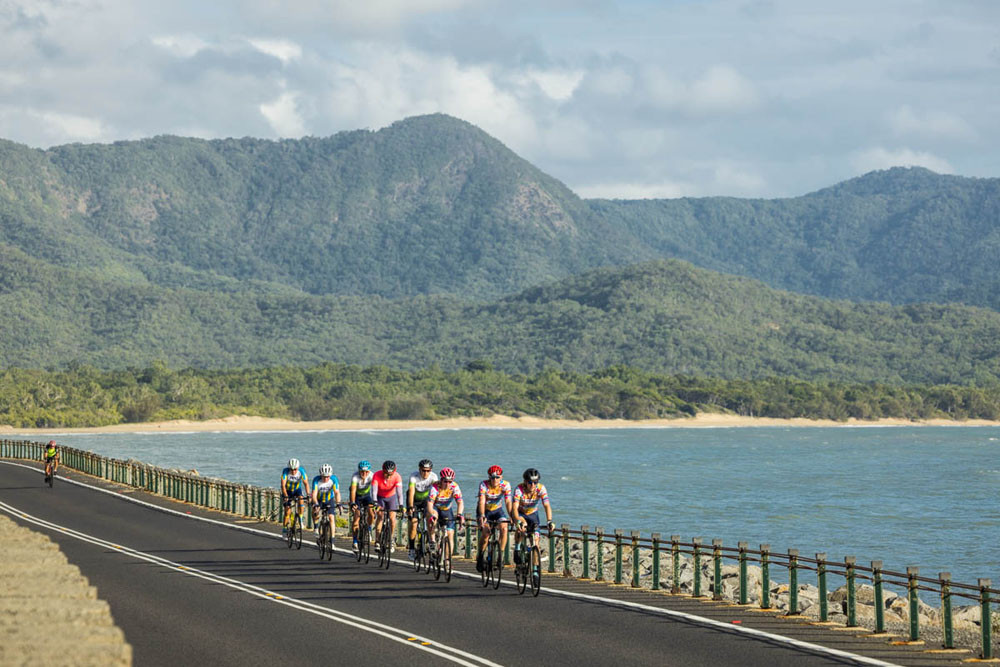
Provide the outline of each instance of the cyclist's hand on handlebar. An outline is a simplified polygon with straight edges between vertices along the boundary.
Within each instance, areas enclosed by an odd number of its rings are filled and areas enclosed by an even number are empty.
[[[549,532],[553,532],[555,527],[555,525],[553,521],[548,521],[547,526]]]

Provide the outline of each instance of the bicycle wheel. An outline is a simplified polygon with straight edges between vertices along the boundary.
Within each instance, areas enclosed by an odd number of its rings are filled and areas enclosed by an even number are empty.
[[[500,548],[499,538],[494,542],[492,542],[492,582],[495,590],[499,588],[500,584],[503,565],[503,554]]]
[[[483,564],[481,573],[481,583],[484,588],[488,586],[490,582],[490,576],[492,571],[490,565],[486,560],[486,558],[489,553],[489,545],[487,542],[486,548],[482,554]]]
[[[367,532],[363,522],[359,521],[358,530],[354,533],[357,545],[356,555],[357,562],[361,561],[363,557],[364,547],[364,537]]]
[[[424,558],[424,532],[418,527],[413,546],[413,565],[416,572],[420,572],[423,563],[422,562]]]
[[[451,547],[449,539],[446,533],[442,543],[442,555],[440,561],[440,568],[445,572],[445,581],[450,582],[452,571],[452,564]]]
[[[332,560],[333,550],[333,540],[331,527],[326,517],[323,520],[322,538],[325,548],[327,560]]]
[[[531,565],[529,574],[531,591],[533,596],[537,597],[540,591],[541,577],[541,553],[538,545],[533,545],[530,552],[530,561]]]
[[[383,521],[382,530],[382,538],[380,541],[382,545],[381,553],[384,559],[383,565],[387,570],[391,563],[391,559],[393,542],[392,529],[390,520],[388,514]]]
[[[287,519],[284,519],[282,524],[286,527],[285,534],[287,546],[290,550],[293,546],[294,542],[294,518],[291,524],[289,524]]]
[[[316,541],[319,553],[320,560],[324,560],[326,553],[328,527],[325,522],[324,522]]]
[[[297,551],[301,549],[303,534],[303,529],[301,517],[296,512],[294,522],[294,530],[293,528],[295,545]]]
[[[363,553],[364,561],[366,564],[370,562],[372,545],[372,533],[370,525],[366,525],[364,529],[364,546]]]
[[[514,549],[515,556],[514,571],[517,590],[519,594],[523,594],[526,590],[528,575],[528,566],[525,562],[526,554],[522,543],[517,543]]]
[[[50,473],[47,479],[48,479],[48,484],[51,489],[53,486],[56,473],[55,469],[53,468]]]

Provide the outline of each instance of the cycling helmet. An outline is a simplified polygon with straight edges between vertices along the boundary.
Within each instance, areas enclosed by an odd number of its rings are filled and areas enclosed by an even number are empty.
[[[448,467],[443,467],[439,472],[439,479],[443,481],[452,481],[455,476],[455,471]]]
[[[358,465],[358,471],[371,471],[371,463],[367,460],[361,460]]]
[[[332,475],[332,466],[329,464],[323,464],[320,468],[320,475],[323,476],[328,477]]]
[[[389,474],[395,471],[396,465],[394,461],[390,460],[386,460],[382,465],[382,469],[385,474]]]
[[[523,476],[523,480],[526,482],[538,482],[540,476],[538,470],[533,468],[529,468],[524,471]]]
[[[488,469],[488,473],[489,477],[502,477],[503,473],[503,469],[498,465],[493,465]]]
[[[419,462],[418,467],[420,469],[432,469],[433,465],[431,459],[424,459]]]
[[[297,470],[300,466],[300,461],[295,458],[291,458],[288,462],[288,468],[292,470]]]
[[[48,443],[49,446],[56,446],[56,441],[52,440],[51,439]]]

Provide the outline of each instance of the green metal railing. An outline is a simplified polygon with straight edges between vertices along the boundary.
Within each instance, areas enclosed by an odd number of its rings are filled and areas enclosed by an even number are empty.
[[[591,557],[596,581],[606,581],[609,554],[613,559],[613,582],[622,586],[626,579],[632,588],[647,588],[681,595],[682,562],[692,564],[691,596],[703,597],[702,564],[707,563],[708,587],[714,600],[722,600],[723,564],[728,560],[736,564],[736,602],[747,606],[755,593],[760,609],[772,609],[770,567],[784,568],[789,580],[787,615],[799,615],[799,576],[804,572],[815,572],[818,590],[818,614],[821,621],[829,621],[829,576],[839,577],[845,581],[846,595],[842,606],[847,626],[857,626],[857,582],[869,582],[874,586],[875,633],[885,633],[885,589],[890,586],[905,592],[908,610],[908,640],[920,640],[919,593],[930,592],[941,598],[942,646],[954,649],[953,604],[956,598],[977,602],[981,612],[981,658],[993,658],[991,613],[997,591],[989,579],[979,579],[976,585],[953,582],[949,573],[941,572],[937,578],[921,577],[917,567],[908,567],[904,573],[884,569],[882,561],[872,561],[870,566],[859,565],[851,555],[840,561],[827,559],[827,553],[817,553],[814,558],[802,556],[793,548],[784,553],[772,551],[768,543],[751,550],[746,542],[739,542],[736,548],[724,546],[722,540],[712,539],[710,551],[699,536],[685,543],[678,534],[665,541],[658,532],[644,538],[639,531],[608,530],[583,526],[577,531],[564,524],[546,534],[541,546],[548,573],[591,579]],[[71,448],[61,447],[61,466],[190,504],[265,521],[278,521],[281,504],[279,491],[159,468],[135,461],[122,461]],[[0,458],[42,461],[44,444],[40,442],[1,440]],[[456,552],[472,559],[479,536],[479,529],[466,516],[465,529],[456,531]],[[751,591],[747,566],[755,562],[760,568],[760,586]],[[397,545],[405,540],[408,522],[397,521]],[[580,541],[580,563],[571,558],[571,543]],[[667,587],[660,566],[667,562]],[[644,554],[652,558],[647,567]],[[310,529],[313,520],[307,512]]]

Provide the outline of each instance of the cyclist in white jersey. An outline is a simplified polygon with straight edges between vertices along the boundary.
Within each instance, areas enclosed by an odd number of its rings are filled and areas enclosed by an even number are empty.
[[[350,503],[352,511],[352,547],[356,551],[358,547],[357,535],[360,519],[360,511],[366,511],[368,515],[368,525],[372,526],[374,522],[374,512],[376,500],[376,491],[374,483],[374,476],[371,469],[371,464],[367,459],[358,463],[358,471],[352,477],[349,491]]]
[[[418,527],[418,519],[421,514],[426,521],[426,509],[427,501],[432,485],[438,481],[438,476],[433,471],[432,460],[424,459],[418,463],[418,470],[410,475],[408,484],[407,497],[407,511],[410,518],[409,541],[408,539],[409,555],[411,560],[415,558],[414,545]]]
[[[338,478],[332,474],[332,466],[324,463],[320,468],[320,474],[312,480],[312,504],[314,509],[313,514],[316,536],[320,535],[320,526],[321,508],[326,507],[328,514],[328,518],[331,528],[331,538],[335,535],[336,524],[334,518],[341,499]]]

